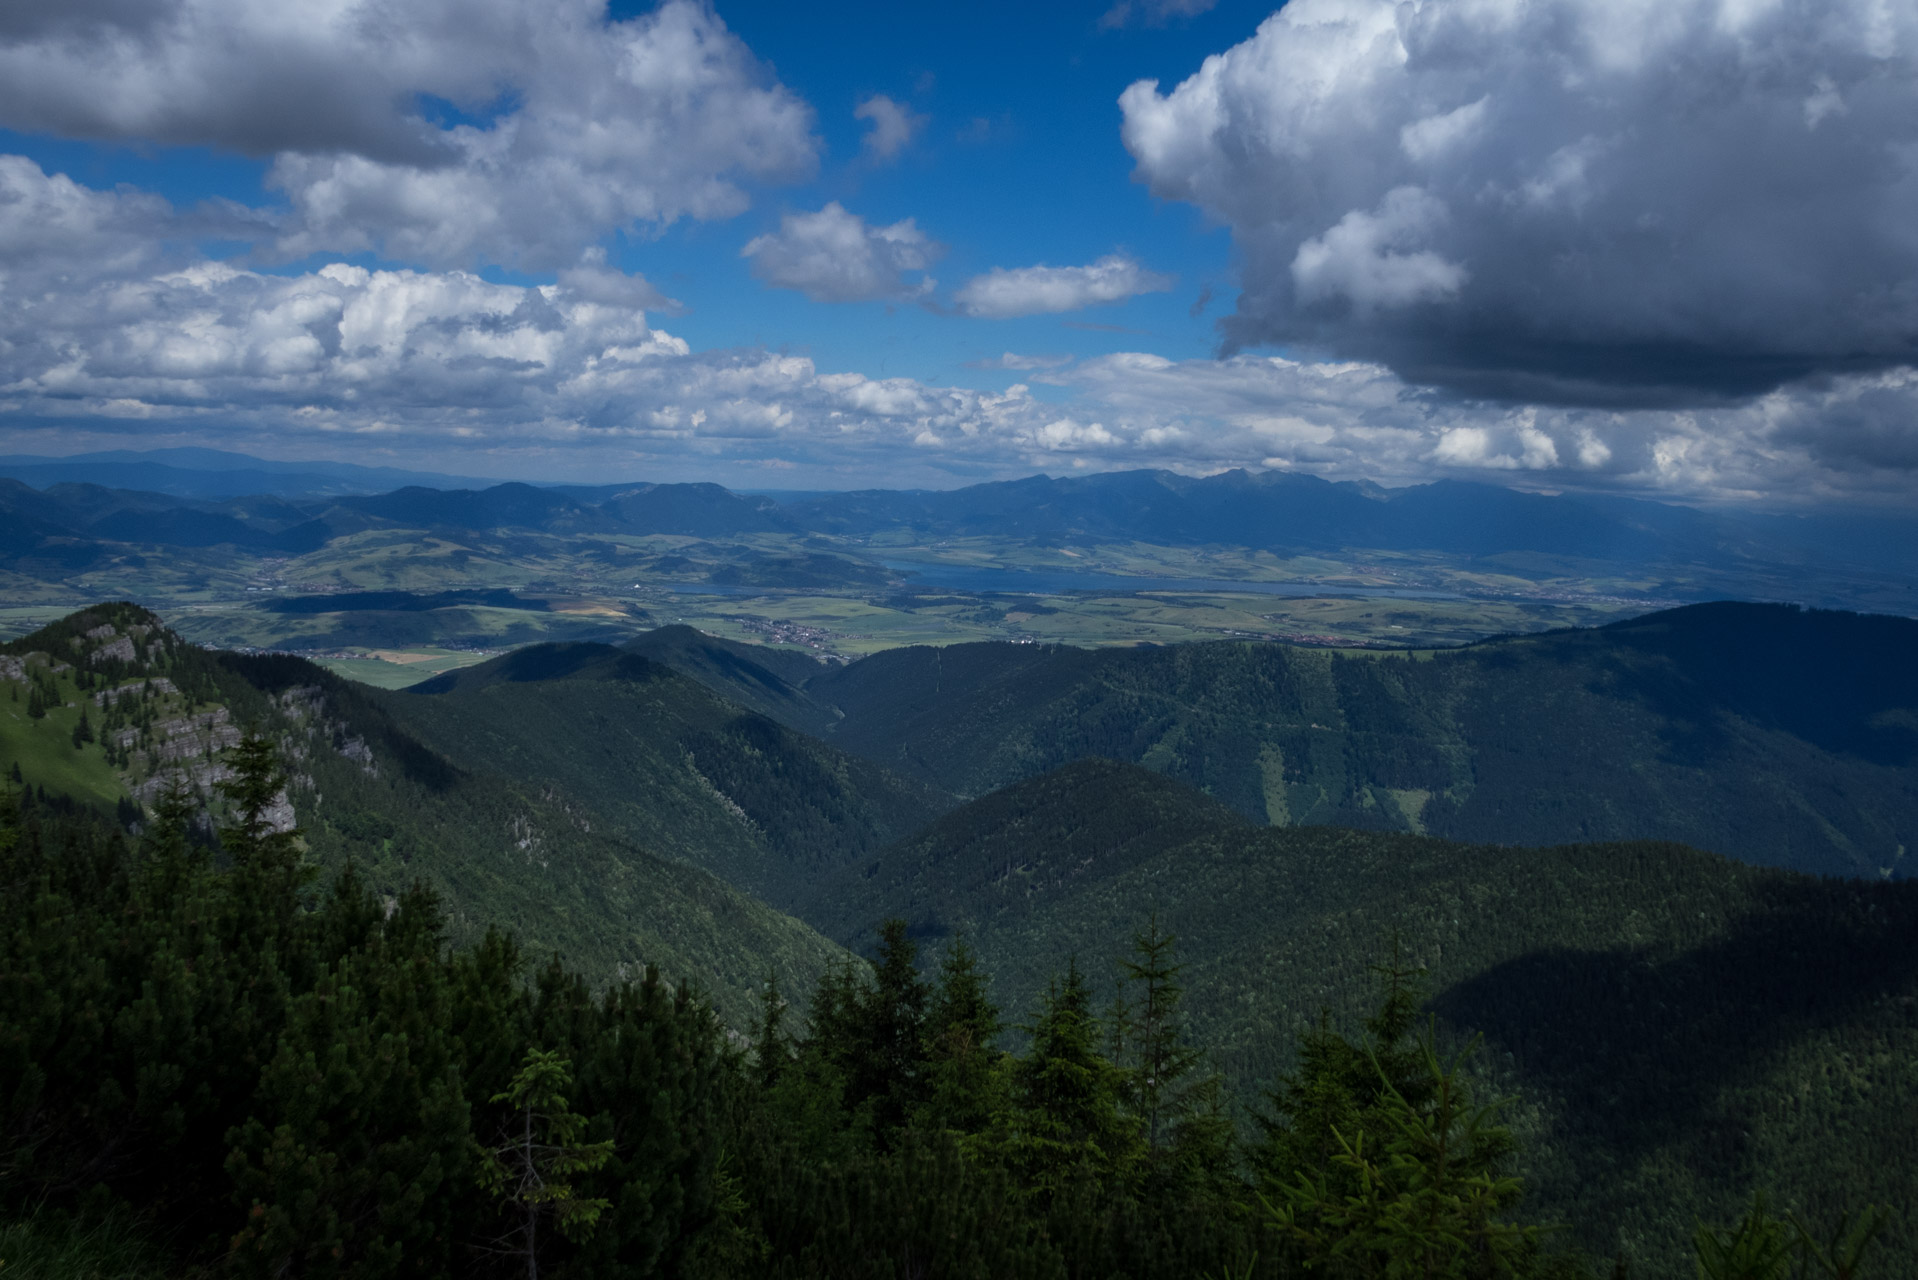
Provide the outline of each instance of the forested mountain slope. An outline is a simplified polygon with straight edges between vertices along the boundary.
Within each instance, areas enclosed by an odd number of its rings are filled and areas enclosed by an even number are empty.
[[[1750,862],[1851,876],[1904,876],[1918,825],[1918,620],[1733,603],[1691,606],[1600,628],[1501,639],[1453,651],[1361,655],[1235,642],[1124,650],[985,644],[892,650],[812,676],[787,723],[815,726],[833,720],[830,742],[939,787],[975,796],[1090,755],[1126,760],[1190,783],[1251,818],[1279,825],[1326,824],[1522,844],[1629,839],[1675,840]]]
[[[822,663],[799,651],[738,643],[683,625],[670,625],[646,632],[621,646],[697,680],[727,700],[816,737],[830,731],[839,717],[836,710],[808,696],[804,686],[825,669]]]
[[[1108,982],[1128,936],[1153,917],[1178,936],[1194,1043],[1208,1047],[1240,1098],[1252,1103],[1292,1061],[1302,1032],[1327,1010],[1336,1025],[1355,1027],[1376,991],[1365,965],[1401,945],[1450,1036],[1484,1035],[1496,1085],[1515,1091],[1534,1211],[1575,1224],[1581,1242],[1602,1255],[1624,1252],[1652,1275],[1677,1274],[1690,1222],[1729,1214],[1758,1187],[1799,1205],[1911,1204],[1918,1185],[1918,885],[1823,881],[1662,843],[1593,844],[1533,849],[1324,828],[1258,829],[1185,787],[1131,766],[1090,760],[977,800],[820,890],[808,916],[828,932],[864,950],[878,920],[900,915],[929,945],[961,933],[975,946],[1013,1020],[1027,1014],[1069,958]],[[1901,1221],[1890,1251],[1918,1249],[1913,1223]]]
[[[840,952],[816,932],[713,875],[583,814],[577,801],[508,758],[490,760],[470,749],[452,758],[395,711],[396,700],[293,657],[209,653],[178,641],[150,614],[131,605],[106,605],[84,611],[0,649],[0,771],[18,766],[25,784],[136,818],[133,795],[150,804],[177,780],[204,792],[225,775],[222,754],[250,725],[280,740],[292,777],[283,818],[302,827],[316,861],[326,868],[352,861],[370,888],[392,899],[421,878],[443,895],[456,938],[472,938],[494,924],[512,929],[531,955],[557,951],[596,981],[656,964],[673,982],[698,984],[728,1018],[744,1026],[768,968],[807,988]],[[592,750],[601,749],[583,724],[577,737]],[[709,797],[708,809],[725,816],[724,802]],[[90,738],[77,732],[85,708]]]
[[[647,658],[603,644],[535,645],[381,698],[382,706],[457,764],[504,772],[599,830],[706,869],[783,910],[812,879],[915,830],[955,802],[953,797],[818,741],[715,696],[707,687]]]

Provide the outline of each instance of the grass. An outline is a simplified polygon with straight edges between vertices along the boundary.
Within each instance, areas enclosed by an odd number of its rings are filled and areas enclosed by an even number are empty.
[[[168,1273],[153,1248],[132,1225],[117,1217],[90,1224],[73,1222],[60,1215],[47,1214],[0,1225],[0,1276],[7,1280],[139,1280],[160,1280]]]
[[[317,664],[343,677],[383,689],[397,689],[409,687],[435,675],[479,663],[495,654],[482,651],[431,649],[371,651],[351,656],[316,656],[314,660]]]
[[[75,747],[71,737],[81,715],[78,705],[52,707],[43,719],[33,720],[27,714],[27,687],[17,682],[0,680],[0,758],[18,762],[24,783],[111,807],[125,792],[99,741]],[[58,683],[66,703],[79,703],[84,697],[65,679]],[[97,709],[89,708],[96,731],[100,722]]]

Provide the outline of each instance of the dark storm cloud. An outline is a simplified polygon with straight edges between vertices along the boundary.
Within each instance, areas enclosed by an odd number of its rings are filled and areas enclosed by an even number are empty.
[[[1383,362],[1410,380],[1498,400],[1621,406],[1731,402],[1812,374],[1867,373],[1918,359],[1918,19],[1914,6],[1848,0],[1296,0],[1168,95],[1143,82],[1124,94],[1125,140],[1154,193],[1192,202],[1232,228],[1243,257],[1244,292],[1223,329],[1229,347],[1282,343]]]

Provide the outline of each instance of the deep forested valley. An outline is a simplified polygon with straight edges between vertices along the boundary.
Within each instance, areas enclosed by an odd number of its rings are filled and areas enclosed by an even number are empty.
[[[541,644],[393,693],[348,683],[295,656],[218,653],[182,643],[142,609],[111,604],[0,647],[9,805],[0,837],[0,1209],[9,1268],[97,1252],[96,1270],[129,1274],[476,1274],[881,1276],[1750,1275],[1764,1250],[1810,1274],[1899,1275],[1912,1254],[1918,1045],[1918,904],[1903,858],[1918,823],[1918,622],[1765,606],[1711,605],[1456,650],[1354,655],[1239,643],[1096,651],[1000,643],[891,651],[842,667],[666,627],[626,645]],[[1869,1234],[1864,1271],[1843,1260]]]

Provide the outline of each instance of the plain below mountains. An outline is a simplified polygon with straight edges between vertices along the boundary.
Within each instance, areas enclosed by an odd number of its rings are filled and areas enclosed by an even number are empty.
[[[876,582],[883,566],[847,548],[874,538],[919,542],[979,536],[1049,547],[1075,541],[1218,547],[1309,553],[1345,549],[1426,553],[1491,563],[1504,572],[1526,573],[1545,557],[1561,570],[1708,577],[1802,574],[1813,594],[1854,572],[1909,577],[1918,571],[1918,525],[1899,516],[1740,514],[1597,496],[1543,495],[1453,481],[1396,489],[1287,473],[1234,471],[1198,479],[1155,470],[987,483],[944,492],[894,491],[774,495],[737,493],[710,483],[541,486],[516,483],[462,487],[459,480],[335,464],[277,464],[191,450],[183,455],[101,455],[92,459],[0,459],[0,536],[16,571],[44,577],[71,575],[129,546],[214,547],[292,556],[371,528],[475,534],[513,532],[582,538],[668,534],[711,538],[762,534],[829,535],[839,567],[831,585],[861,585],[843,565],[861,565]],[[791,585],[820,585],[821,566]]]

